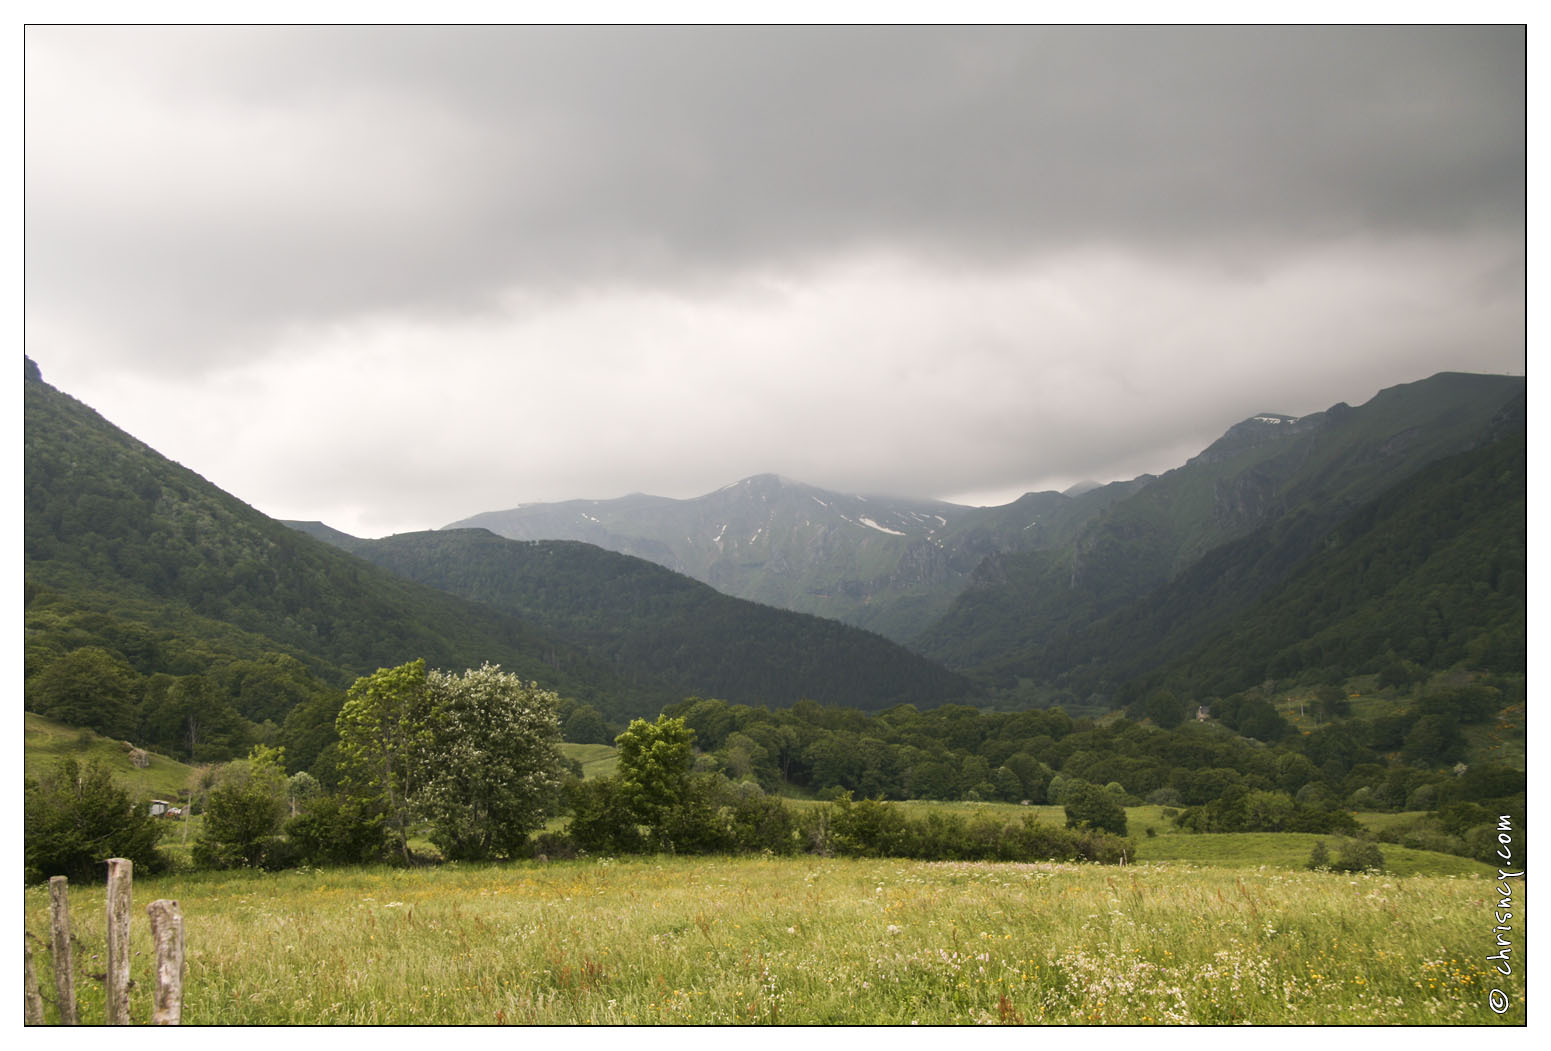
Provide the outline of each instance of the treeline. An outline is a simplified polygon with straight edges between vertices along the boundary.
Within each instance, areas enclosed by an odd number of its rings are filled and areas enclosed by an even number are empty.
[[[1092,819],[1105,816],[1078,803],[1068,808],[1068,828],[1038,825],[1031,814],[1015,821],[984,814],[968,820],[938,813],[914,821],[881,800],[853,801],[847,792],[830,804],[796,808],[749,782],[735,783],[721,773],[696,770],[695,733],[683,719],[663,715],[654,722],[635,720],[617,737],[618,763],[615,775],[588,780],[570,777],[560,794],[560,811],[570,817],[561,831],[541,833],[530,844],[508,839],[501,850],[483,852],[479,857],[610,855],[664,852],[679,854],[806,853],[847,856],[884,856],[952,860],[1081,860],[1115,863],[1128,854],[1123,815],[1118,829],[1106,829]],[[379,797],[380,805],[392,811],[391,793]],[[344,791],[360,798],[359,780]],[[460,768],[460,781],[469,778],[467,762]],[[350,721],[348,706],[340,725]]]
[[[615,778],[573,783],[568,796],[574,815],[563,833],[541,835],[532,848],[548,857],[650,853],[664,848],[680,854],[760,854],[906,858],[922,860],[1079,861],[1113,864],[1135,854],[1127,839],[1077,818],[1069,828],[1039,823],[1032,814],[1013,819],[986,812],[969,816],[935,811],[914,819],[897,806],[880,800],[854,800],[846,792],[832,802],[798,809],[748,783],[736,784],[717,774],[692,774],[686,781],[678,804],[666,810],[655,825],[640,826]]]
[[[905,706],[874,715],[807,704],[776,711],[696,698],[669,707],[664,714],[681,717],[697,736],[696,769],[775,792],[803,791],[825,798],[976,800],[1078,806],[1095,827],[1125,832],[1123,807],[1148,803],[1173,809],[1185,828],[1203,832],[1260,831],[1355,832],[1352,810],[1431,812],[1406,828],[1413,841],[1471,857],[1490,831],[1487,814],[1524,805],[1525,773],[1505,764],[1467,759],[1466,730],[1498,719],[1508,705],[1522,702],[1522,679],[1428,686],[1411,681],[1415,669],[1397,665],[1383,684],[1398,711],[1371,718],[1353,718],[1344,689],[1327,688],[1309,697],[1310,712],[1324,723],[1308,733],[1297,731],[1258,690],[1197,704],[1161,690],[1131,718],[1074,719],[1059,709],[998,714],[954,705],[921,712]],[[1212,713],[1205,723],[1194,719],[1199,706]],[[1460,826],[1461,814],[1477,816],[1473,824]]]
[[[283,751],[256,746],[247,758],[200,770],[189,789],[189,808],[204,818],[191,855],[195,867],[264,869],[385,862],[413,864],[412,835],[427,834],[443,860],[478,861],[534,856],[649,853],[886,856],[954,860],[1047,860],[1123,861],[1132,848],[1105,825],[1106,809],[1074,799],[1065,829],[983,815],[968,820],[938,813],[913,821],[881,801],[853,802],[847,793],[833,804],[796,809],[749,783],[736,784],[720,774],[694,771],[693,733],[681,719],[635,720],[618,738],[618,773],[603,779],[563,778],[555,697],[489,666],[457,676],[430,672],[418,661],[356,680],[338,717],[341,780],[327,787],[305,772],[286,774]],[[170,864],[157,845],[165,828],[114,784],[105,769],[64,760],[25,787],[25,871],[29,883],[54,875],[89,876],[105,855],[128,857],[150,872]],[[564,831],[531,837],[547,816],[569,813]]]
[[[1129,803],[1194,806],[1213,802],[1231,787],[1284,793],[1304,803],[1372,809],[1428,809],[1435,803],[1500,799],[1523,792],[1523,772],[1489,763],[1472,764],[1462,774],[1452,767],[1463,756],[1465,728],[1494,719],[1523,687],[1520,681],[1423,688],[1403,712],[1370,719],[1351,718],[1344,691],[1324,692],[1324,724],[1307,733],[1297,732],[1258,691],[1205,700],[1212,718],[1196,721],[1197,702],[1161,693],[1133,718],[1074,719],[1059,709],[998,713],[951,705],[921,712],[906,705],[874,715],[804,702],[778,711],[694,697],[664,710],[696,731],[698,768],[757,783],[768,792],[794,788],[823,796],[848,791],[861,798],[1061,802],[1060,791],[1070,780],[1117,787]]]
[[[1432,685],[1422,666],[1397,659],[1381,669],[1376,685],[1394,701],[1388,714],[1353,719],[1345,688],[1327,683],[1305,689],[1307,711],[1321,726],[1297,733],[1260,689],[1204,699],[1161,688],[1133,704],[1127,718],[1075,719],[1059,709],[991,713],[957,704],[922,710],[903,705],[875,714],[805,701],[786,709],[732,704],[716,699],[690,698],[662,709],[670,717],[683,717],[696,736],[695,770],[758,786],[765,793],[890,800],[971,800],[1065,804],[1072,789],[1101,787],[1120,805],[1206,806],[1233,792],[1275,793],[1286,806],[1315,809],[1433,810],[1464,802],[1493,806],[1523,796],[1523,772],[1472,757],[1469,736],[1523,700],[1523,679],[1511,677]],[[30,710],[192,762],[218,762],[244,756],[255,744],[283,750],[290,773],[306,773],[330,791],[343,781],[338,721],[347,693],[318,679],[296,658],[274,652],[218,663],[202,674],[141,673],[115,651],[85,645],[45,661],[27,684]],[[158,649],[111,619],[44,604],[28,615],[59,614],[56,637],[116,643],[144,655]],[[623,728],[596,706],[571,698],[558,698],[555,715],[566,741],[609,744]],[[1211,719],[1197,723],[1196,711],[1205,706]],[[153,659],[176,661],[174,649]]]
[[[191,804],[206,816],[194,857],[200,865],[292,866],[412,860],[411,835],[428,834],[442,857],[474,860],[547,854],[798,852],[959,859],[1057,858],[1114,861],[1127,851],[1125,806],[1157,804],[1188,832],[1285,831],[1358,836],[1352,809],[1411,810],[1423,815],[1385,833],[1389,841],[1472,856],[1488,850],[1495,814],[1523,810],[1525,774],[1502,764],[1457,761],[1450,734],[1503,715],[1505,685],[1479,682],[1408,690],[1404,677],[1386,684],[1397,710],[1376,718],[1353,718],[1346,698],[1329,689],[1309,700],[1324,726],[1297,733],[1264,697],[1252,692],[1211,701],[1208,721],[1186,720],[1178,697],[1154,695],[1146,721],[1074,719],[1060,710],[995,713],[954,705],[920,712],[906,705],[875,715],[808,702],[775,710],[694,697],[671,707],[653,724],[638,719],[616,736],[619,773],[585,781],[552,751],[563,726],[607,727],[598,713],[488,668],[456,676],[428,672],[419,661],[360,678],[338,703],[323,696],[311,703],[318,713],[330,712],[330,740],[307,771],[278,749],[256,746],[248,757],[216,767],[191,792]],[[97,820],[58,817],[59,810],[102,801],[102,786],[65,769],[28,786],[28,851],[57,848]],[[913,798],[1047,803],[1065,807],[1067,829],[983,813],[969,818],[939,812],[913,819],[887,801]],[[562,831],[529,837],[547,815],[570,817]],[[793,791],[817,794],[820,804],[793,808],[778,796]],[[124,835],[126,849],[147,850],[141,829]],[[48,869],[29,852],[29,872]]]

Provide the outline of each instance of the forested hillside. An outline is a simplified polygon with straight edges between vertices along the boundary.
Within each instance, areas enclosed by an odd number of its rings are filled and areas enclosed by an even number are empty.
[[[462,669],[488,660],[598,708],[613,718],[653,713],[676,694],[646,675],[621,678],[614,669],[518,619],[399,577],[273,521],[114,427],[92,410],[46,384],[29,360],[25,380],[26,701],[29,709],[189,758],[223,758],[262,738],[286,744],[302,766],[326,744],[343,687],[359,674],[421,656],[434,667]]]
[[[1317,551],[1286,581],[1232,621],[1231,628],[1152,675],[1151,680],[1191,694],[1229,694],[1266,680],[1315,675],[1328,682],[1384,671],[1405,681],[1457,665],[1500,675],[1524,674],[1526,657],[1527,447],[1523,429],[1486,446],[1433,464],[1371,501],[1319,540]],[[1205,600],[1180,588],[1163,610],[1176,612]],[[1137,625],[1116,621],[1109,635],[1137,634]]]
[[[1432,811],[1392,825],[1388,840],[1475,858],[1488,853],[1496,813],[1522,810],[1525,787],[1523,767],[1503,759],[1502,743],[1522,738],[1522,679],[1477,680],[1457,672],[1418,682],[1376,684],[1373,677],[1350,684],[1364,691],[1360,700],[1324,687],[1283,693],[1254,690],[1213,700],[1202,722],[1171,705],[1148,705],[1132,719],[1111,715],[1099,720],[1072,717],[1060,710],[995,713],[952,704],[925,712],[906,706],[872,715],[804,703],[782,712],[694,699],[667,708],[695,732],[699,767],[780,792],[795,786],[828,798],[847,791],[861,798],[1053,802],[1074,811],[1092,806],[1091,822],[1106,806],[1127,832],[1118,808],[1146,803],[1173,808],[1159,815],[1195,832],[1356,831],[1350,810]]]
[[[970,682],[876,635],[840,623],[729,597],[703,584],[652,563],[578,542],[518,542],[478,528],[401,534],[379,540],[359,540],[315,524],[294,523],[383,568],[420,582],[515,615],[618,667],[620,675],[645,674],[672,685],[680,696],[717,696],[738,703],[785,707],[803,699],[870,710],[902,704],[932,705],[975,697],[978,691]]]
[[[921,651],[1004,689],[1029,682],[1079,701],[1118,703],[1114,693],[1130,678],[1146,673],[1226,628],[1231,619],[1279,586],[1355,511],[1430,463],[1490,441],[1523,412],[1523,381],[1517,378],[1448,374],[1388,390],[1356,410],[1343,405],[1302,420],[1267,415],[1244,421],[1199,456],[1094,516],[1070,543],[987,559],[948,615],[912,644]],[[1523,496],[1521,484],[1490,498],[1510,501]]]

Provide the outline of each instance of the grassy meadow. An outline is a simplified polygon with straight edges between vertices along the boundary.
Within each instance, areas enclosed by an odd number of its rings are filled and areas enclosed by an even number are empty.
[[[1338,875],[1269,867],[1241,869],[1171,862],[1114,867],[1057,864],[933,863],[809,858],[659,858],[398,869],[183,874],[135,881],[133,1019],[147,1021],[153,980],[144,904],[161,897],[179,900],[187,929],[186,1024],[954,1024],[958,1023],[1173,1024],[1481,1024],[1524,1022],[1524,985],[1492,972],[1494,883],[1481,877]],[[102,965],[104,892],[100,886],[72,889],[83,1022],[102,1020]],[[47,888],[25,890],[26,924],[47,987]],[[1508,1012],[1499,1017],[1486,1006],[1493,987],[1507,995]],[[1524,931],[1515,926],[1515,962],[1523,961]]]
[[[73,728],[27,711],[24,715],[23,757],[25,778],[39,777],[60,758],[72,758],[82,765],[97,761],[108,767],[119,784],[135,798],[177,800],[179,791],[187,787],[192,767],[155,753],[147,753],[148,765],[143,768],[134,767],[129,760],[129,748],[125,742],[103,737],[90,730]]]
[[[1486,863],[1383,843],[1386,873],[1354,876],[1303,870],[1316,836],[1290,833],[1196,834],[1179,832],[1159,806],[1127,808],[1135,863],[1123,867],[803,858],[648,858],[257,873],[188,871],[188,844],[200,825],[169,827],[165,847],[180,871],[135,881],[133,1019],[148,1022],[154,981],[144,904],[161,897],[179,900],[185,918],[188,958],[184,1021],[189,1024],[1239,1024],[1486,1024],[1524,1022],[1524,985],[1493,972],[1495,883]],[[130,766],[122,744],[26,716],[26,769],[30,775],[59,755],[104,759],[137,796],[172,798],[190,769],[156,755],[143,771]],[[103,1020],[104,889],[80,884],[71,890],[80,1017],[89,1025]],[[896,804],[914,819],[936,810],[1065,824],[1062,807],[918,801]],[[47,888],[24,890],[25,922],[45,996],[51,993]],[[618,760],[609,745],[565,745],[589,777],[607,775]],[[1361,813],[1358,820],[1376,832],[1412,815]],[[1492,988],[1507,994],[1509,1009],[1500,1017],[1486,1006]],[[1514,920],[1513,962],[1524,961],[1525,932]]]
[[[611,745],[601,744],[581,744],[565,742],[560,745],[561,752],[566,758],[575,760],[582,766],[582,778],[607,777],[615,773],[617,766],[617,748]]]

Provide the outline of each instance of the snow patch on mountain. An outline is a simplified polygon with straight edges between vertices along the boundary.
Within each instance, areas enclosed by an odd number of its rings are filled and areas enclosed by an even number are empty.
[[[887,528],[879,524],[867,516],[861,516],[860,523],[871,528],[884,533],[899,536],[907,536],[908,534],[903,532]]]

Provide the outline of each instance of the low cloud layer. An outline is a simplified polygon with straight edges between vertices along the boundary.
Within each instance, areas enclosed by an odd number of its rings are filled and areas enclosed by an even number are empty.
[[[1513,29],[587,30],[515,29],[42,29],[27,30],[27,339],[47,378],[165,453],[275,516],[317,518],[362,535],[425,527],[516,503],[643,491],[687,497],[766,469],[837,489],[1007,499],[1024,490],[1169,468],[1254,411],[1309,412],[1442,370],[1519,371],[1524,356],[1524,31]]]

